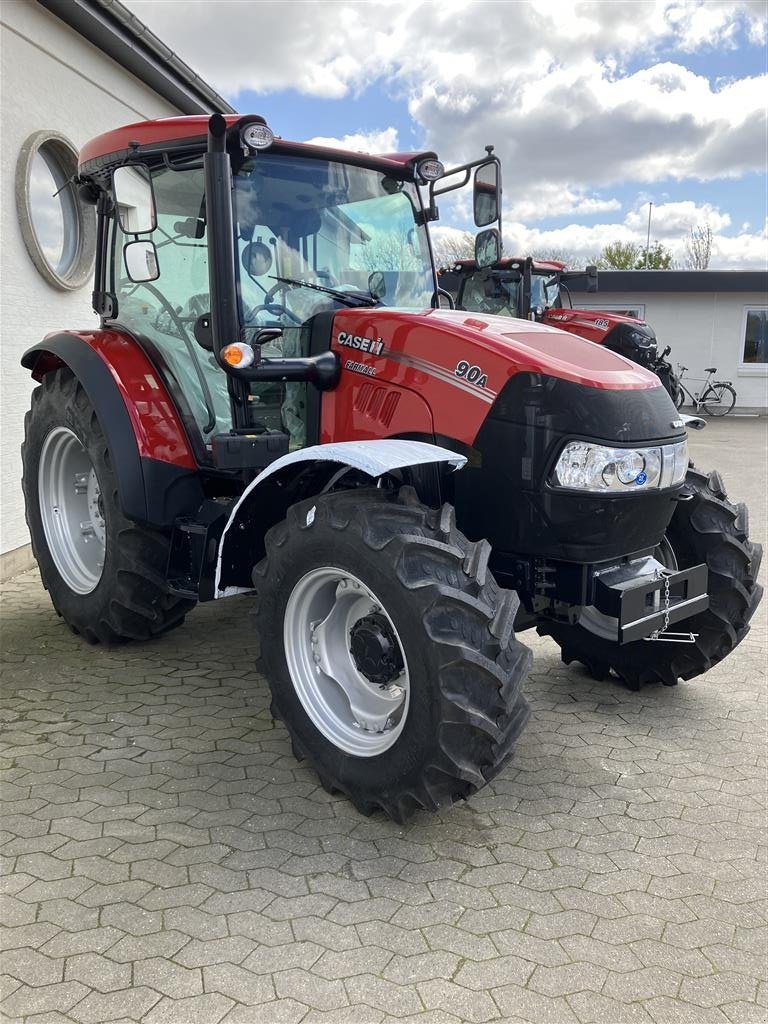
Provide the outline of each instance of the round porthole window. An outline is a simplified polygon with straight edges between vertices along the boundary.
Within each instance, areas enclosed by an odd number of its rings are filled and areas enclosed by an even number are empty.
[[[90,279],[94,260],[96,231],[94,209],[81,201],[72,179],[77,172],[77,151],[65,137],[57,133],[45,131],[33,134],[23,146],[17,163],[16,186],[17,206],[22,234],[31,258],[44,278],[55,287],[68,290],[79,288]]]

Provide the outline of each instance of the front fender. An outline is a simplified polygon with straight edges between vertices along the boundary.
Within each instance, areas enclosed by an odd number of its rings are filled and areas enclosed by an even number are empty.
[[[249,587],[233,586],[227,582],[227,566],[234,562],[233,549],[242,545],[233,539],[236,530],[247,526],[251,510],[258,502],[255,492],[271,477],[289,467],[302,464],[333,463],[360,471],[374,480],[394,470],[432,464],[447,464],[454,470],[461,469],[466,462],[466,457],[442,447],[424,442],[393,439],[354,442],[340,442],[313,446],[289,453],[274,461],[249,484],[233,508],[222,533],[218,554],[215,578],[215,598],[249,591]],[[252,566],[248,566],[249,575]]]

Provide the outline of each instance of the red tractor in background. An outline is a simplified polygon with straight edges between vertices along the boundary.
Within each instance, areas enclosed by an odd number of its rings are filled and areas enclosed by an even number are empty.
[[[727,500],[720,477],[689,469],[685,425],[656,377],[618,354],[536,323],[439,308],[441,296],[429,235],[438,196],[473,181],[478,266],[494,265],[500,257],[501,168],[492,154],[447,173],[432,152],[373,157],[276,139],[262,117],[217,115],[138,123],[99,136],[80,153],[78,200],[96,206],[97,248],[93,302],[100,327],[52,333],[22,356],[36,382],[22,450],[27,521],[41,576],[59,615],[89,643],[148,640],[180,625],[197,602],[254,593],[262,668],[271,688],[273,714],[284,721],[298,756],[309,757],[326,789],[343,791],[364,814],[379,809],[397,819],[467,797],[503,769],[529,714],[522,689],[531,658],[515,632],[536,626],[601,679],[614,672],[634,688],[696,677],[730,653],[744,637],[758,601],[760,549],[749,541],[746,509]]]
[[[659,354],[655,332],[645,321],[611,311],[573,308],[568,281],[586,282],[586,292],[598,291],[598,269],[589,265],[583,270],[568,271],[562,261],[504,257],[490,267],[479,268],[474,260],[459,260],[438,272],[441,285],[454,299],[456,308],[530,319],[562,329],[610,349],[655,372],[662,382],[675,403],[679,407],[681,394],[676,375],[666,358],[671,351],[669,347]]]

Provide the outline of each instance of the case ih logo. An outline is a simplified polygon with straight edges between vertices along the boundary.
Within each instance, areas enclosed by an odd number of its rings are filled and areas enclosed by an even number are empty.
[[[378,356],[382,354],[384,350],[383,338],[373,339],[363,336],[352,335],[342,331],[338,336],[337,341],[339,345],[348,347],[372,354]]]

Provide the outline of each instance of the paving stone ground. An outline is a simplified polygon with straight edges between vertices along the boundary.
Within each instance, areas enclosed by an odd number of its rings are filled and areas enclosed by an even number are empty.
[[[694,683],[629,692],[617,682],[598,684],[561,664],[555,645],[526,634],[537,658],[528,688],[534,714],[513,762],[484,792],[436,817],[420,816],[406,827],[358,815],[344,799],[326,795],[310,770],[293,759],[284,729],[269,718],[267,684],[256,675],[247,598],[198,608],[184,627],[160,642],[109,649],[86,646],[57,619],[33,571],[3,589],[2,796],[5,802],[0,847],[3,874],[0,1008],[6,1021],[33,1024],[274,1024],[515,1021],[558,1024],[747,1024],[768,1019],[766,860],[766,604],[738,653]],[[766,421],[735,419],[711,424],[692,444],[701,467],[719,466],[733,496],[750,501],[753,535],[765,542]]]

